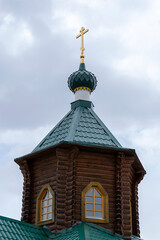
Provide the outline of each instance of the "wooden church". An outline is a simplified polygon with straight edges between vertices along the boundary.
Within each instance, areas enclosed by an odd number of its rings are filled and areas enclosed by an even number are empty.
[[[138,185],[143,178],[145,171],[134,149],[124,148],[116,139],[96,114],[93,109],[93,104],[90,100],[90,95],[95,89],[97,84],[97,80],[94,74],[86,70],[84,59],[84,52],[83,39],[84,35],[88,30],[81,28],[80,33],[77,37],[81,37],[81,62],[78,71],[73,72],[68,79],[68,84],[69,88],[75,95],[75,101],[71,103],[71,109],[64,117],[47,135],[30,154],[15,159],[15,161],[20,167],[24,180],[23,186],[22,213],[21,221],[14,220],[4,217],[0,217],[0,239],[35,239],[76,240],[83,239],[89,240],[140,239],[139,215],[138,206]]]

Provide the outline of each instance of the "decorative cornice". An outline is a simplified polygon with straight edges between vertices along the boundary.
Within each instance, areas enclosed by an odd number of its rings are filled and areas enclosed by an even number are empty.
[[[83,87],[78,87],[74,89],[74,93],[79,90],[86,90],[90,92],[91,94],[91,89],[87,87],[85,87],[81,86]]]

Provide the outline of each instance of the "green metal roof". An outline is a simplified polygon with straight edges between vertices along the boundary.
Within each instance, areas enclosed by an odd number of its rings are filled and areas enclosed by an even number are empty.
[[[3,240],[52,240],[50,239],[59,240],[112,240],[126,240],[129,238],[125,238],[111,231],[91,223],[82,223],[84,222],[76,223],[73,227],[66,229],[65,229],[57,233],[51,232],[45,227],[39,227],[32,224],[27,223],[12,219],[0,216],[0,239]],[[138,237],[132,236],[131,239],[134,240],[140,240]]]
[[[66,229],[63,230],[58,233],[55,234],[57,235],[52,236],[52,234],[50,235],[48,239],[61,240],[127,240],[129,239],[121,236],[122,235],[115,234],[115,233],[111,231],[96,225],[91,223],[76,223],[72,228]],[[138,240],[140,238],[134,238],[134,240]]]
[[[46,240],[51,233],[47,228],[41,227],[40,227],[27,223],[12,219],[0,216],[0,239],[3,240],[42,240]]]
[[[93,110],[91,101],[78,100],[78,101],[71,103],[71,111],[64,117],[38,145],[33,151],[34,152],[56,145],[60,143],[70,143],[91,146],[109,147],[118,148],[123,148],[120,144],[108,129],[99,118]]]

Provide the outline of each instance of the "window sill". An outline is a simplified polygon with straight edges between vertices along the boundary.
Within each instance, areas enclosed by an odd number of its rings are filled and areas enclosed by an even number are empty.
[[[82,218],[83,223],[84,222],[88,222],[99,223],[108,223],[110,222],[106,219],[96,218]]]
[[[54,222],[54,219],[51,219],[47,220],[36,223],[36,225],[40,226],[52,223]]]

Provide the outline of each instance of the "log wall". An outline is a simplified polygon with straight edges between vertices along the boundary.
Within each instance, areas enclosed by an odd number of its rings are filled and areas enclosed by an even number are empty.
[[[98,182],[101,184],[108,194],[109,198],[109,223],[97,223],[97,224],[112,230],[114,230],[115,216],[115,162],[115,156],[113,155],[98,153],[97,153],[80,152],[77,159],[76,164],[76,221],[81,221],[81,194],[84,188],[91,182]]]
[[[30,203],[30,207],[29,222],[33,224],[35,224],[36,218],[36,200],[39,193],[44,185],[49,184],[54,192],[56,189],[57,168],[57,158],[55,153],[51,154],[53,155],[48,155],[44,157],[39,157],[29,162],[29,164],[31,171],[31,180]],[[54,227],[53,225],[52,230],[54,230],[55,226]]]
[[[95,223],[97,224],[129,238],[132,234],[139,236],[138,205],[138,184],[141,179],[135,172],[132,166],[135,157],[128,157],[122,152],[113,151],[111,152],[89,151],[75,147],[69,148],[57,148],[47,153],[34,158],[23,161],[19,164],[24,177],[24,181],[22,205],[22,220],[34,224],[36,220],[36,200],[39,193],[44,185],[49,184],[54,192],[55,194],[55,221],[46,226],[52,231],[59,231],[65,228],[71,227],[75,223],[81,221],[81,194],[84,188],[91,182],[99,182],[108,194],[109,200],[109,223]],[[130,200],[132,204],[132,225],[130,215]],[[133,231],[131,233],[131,224]]]

